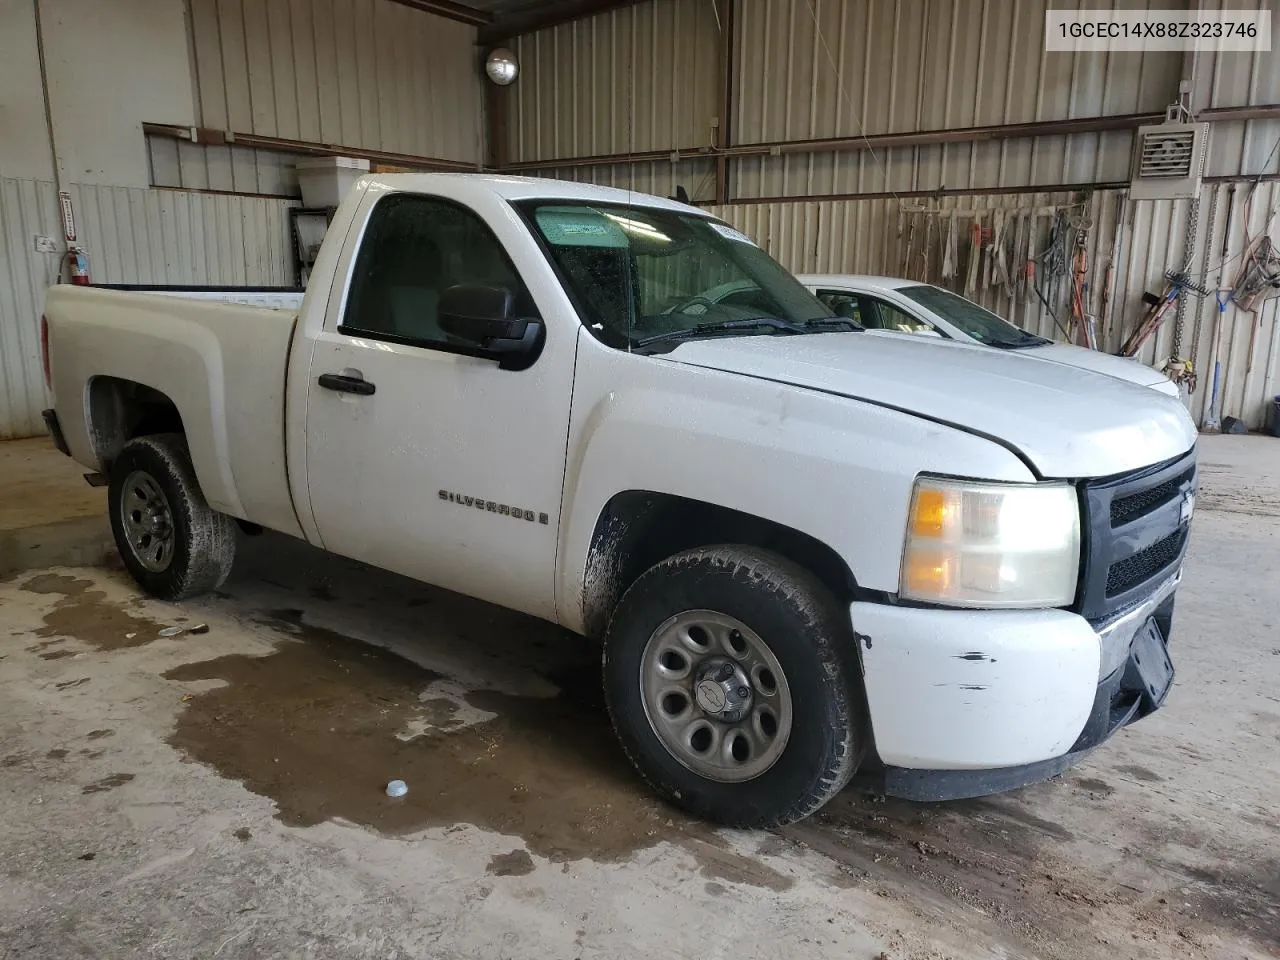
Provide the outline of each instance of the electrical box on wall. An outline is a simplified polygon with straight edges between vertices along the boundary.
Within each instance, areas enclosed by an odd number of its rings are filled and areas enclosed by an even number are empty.
[[[1209,127],[1208,123],[1166,123],[1139,127],[1136,134],[1130,197],[1135,200],[1183,199],[1197,196],[1200,189],[1208,143]]]

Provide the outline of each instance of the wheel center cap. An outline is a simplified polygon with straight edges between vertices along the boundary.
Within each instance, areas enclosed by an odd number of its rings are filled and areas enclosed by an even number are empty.
[[[724,708],[726,704],[726,693],[719,683],[710,679],[705,679],[697,684],[696,697],[699,707],[709,714],[719,714]]]
[[[726,659],[714,658],[703,663],[693,688],[694,696],[698,706],[709,716],[725,722],[735,723],[741,720],[751,706],[752,696],[748,680],[740,666]]]

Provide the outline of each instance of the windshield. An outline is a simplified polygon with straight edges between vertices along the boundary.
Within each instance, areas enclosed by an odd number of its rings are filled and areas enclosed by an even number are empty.
[[[616,347],[670,349],[684,339],[711,336],[736,336],[829,331],[833,326],[792,326],[833,315],[807,289],[744,235],[725,224],[705,217],[645,207],[538,201],[518,204],[543,240],[586,326],[601,340]]]
[[[984,345],[1007,348],[1020,348],[1044,344],[1050,341],[1026,332],[975,303],[941,288],[929,284],[899,288],[897,292],[922,305]]]

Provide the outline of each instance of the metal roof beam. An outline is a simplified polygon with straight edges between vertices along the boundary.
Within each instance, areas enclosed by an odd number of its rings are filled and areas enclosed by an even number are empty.
[[[488,12],[474,8],[457,0],[391,0],[411,8],[475,26],[482,27],[492,22],[493,18]]]
[[[477,43],[483,46],[491,46],[522,35],[545,29],[565,23],[633,5],[644,0],[551,0],[551,2],[528,3],[508,10],[478,29]]]

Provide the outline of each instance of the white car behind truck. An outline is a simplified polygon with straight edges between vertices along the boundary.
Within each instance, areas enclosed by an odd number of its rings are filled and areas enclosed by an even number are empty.
[[[693,813],[736,825],[778,824],[811,814],[863,766],[893,795],[930,799],[987,794],[1058,774],[1122,726],[1160,706],[1173,677],[1166,650],[1195,489],[1195,428],[1179,402],[1113,378],[1004,353],[870,336],[831,311],[742,234],[691,206],[623,191],[522,178],[417,174],[362,178],[336,212],[299,311],[116,290],[61,286],[49,291],[43,334],[54,407],[45,415],[56,442],[81,464],[108,477],[110,519],[127,570],[153,595],[174,600],[218,587],[232,566],[237,521],[279,531],[348,557],[547,619],[603,641],[606,700],[624,750],[654,790]],[[731,281],[755,292],[730,304],[708,304],[704,293]]]
[[[1015,351],[1036,359],[1078,367],[1146,386],[1173,397],[1180,397],[1178,385],[1162,373],[1135,360],[1071,344],[1054,342],[1023,330],[985,308],[944,288],[908,279],[858,275],[816,275],[800,275],[798,279],[833,312],[855,318],[870,331],[879,333],[938,336],[963,344]]]

